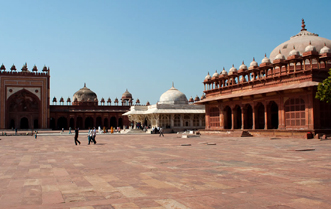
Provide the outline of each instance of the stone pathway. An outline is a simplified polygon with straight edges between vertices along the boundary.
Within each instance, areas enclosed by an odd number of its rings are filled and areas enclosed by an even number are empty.
[[[0,136],[0,208],[36,209],[40,208],[87,209],[136,209],[177,209],[246,208],[284,209],[299,208],[331,208],[331,140],[320,141],[315,139],[310,140],[296,139],[243,138],[203,135],[199,138],[177,138],[176,134],[166,135],[163,139],[157,135],[97,135],[97,145],[87,145],[87,137],[82,135],[80,139],[82,144],[75,147],[73,136],[40,136],[36,139],[32,136]],[[316,149],[313,151],[294,151],[300,149]],[[191,144],[191,146],[180,146],[183,144]]]

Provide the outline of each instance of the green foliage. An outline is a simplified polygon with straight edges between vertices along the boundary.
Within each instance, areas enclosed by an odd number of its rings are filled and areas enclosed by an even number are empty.
[[[327,103],[331,102],[331,69],[329,69],[329,76],[321,83],[319,83],[315,97],[316,98]]]

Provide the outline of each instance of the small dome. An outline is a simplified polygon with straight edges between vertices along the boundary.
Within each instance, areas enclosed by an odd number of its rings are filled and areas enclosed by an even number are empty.
[[[132,99],[132,94],[129,92],[128,92],[127,88],[126,90],[122,95],[122,99]]]
[[[243,63],[245,62],[243,61],[239,68],[239,70],[247,70],[247,66]]]
[[[2,64],[0,68],[0,70],[6,70],[5,66]]]
[[[192,95],[188,101],[189,102],[191,103],[194,102]]]
[[[140,104],[140,100],[138,98],[136,101],[136,104]]]
[[[298,55],[299,57],[300,53],[300,52],[295,49],[295,46],[293,46],[293,49],[289,52],[289,56]]]
[[[97,97],[96,93],[95,93],[88,88],[86,87],[86,83],[84,83],[84,87],[79,90],[78,91],[74,93],[73,97],[73,101],[76,101],[77,98],[77,102],[90,101],[94,101]]]
[[[309,44],[305,49],[305,52],[314,51],[316,51],[316,47],[310,44],[312,43],[310,41]]]
[[[118,103],[119,102],[117,96],[114,101],[114,103]]]
[[[211,77],[208,71],[207,77],[206,75],[205,80],[207,80],[211,79]]]
[[[200,99],[201,100],[205,99],[206,97],[203,93]]]
[[[275,60],[285,60],[285,56],[281,54],[281,50],[279,50],[279,54],[275,57]]]
[[[250,64],[250,67],[258,67],[258,63],[256,62],[254,57],[253,56],[253,60]]]
[[[150,105],[149,101],[147,101],[146,106],[149,106]]]
[[[329,53],[331,53],[331,49],[325,45],[327,44],[325,43],[324,42],[324,47],[320,50],[320,54]]]
[[[171,88],[161,95],[161,96],[158,103],[161,104],[188,104],[188,101],[186,95],[181,92],[173,86]]]
[[[226,76],[229,74],[225,71],[224,66],[223,69],[221,73],[221,75]]]
[[[217,69],[213,75],[214,78],[218,77],[220,75],[217,73]]]
[[[200,99],[197,95],[194,100],[196,103],[196,101],[200,101]]]
[[[67,101],[67,102],[71,102],[71,100],[68,96]]]
[[[265,57],[262,59],[261,64],[263,63],[270,64],[271,63],[270,60],[266,55],[265,53]]]
[[[238,72],[237,71],[237,70],[234,66],[233,64],[229,71],[229,74],[227,75],[231,75]]]
[[[37,72],[38,70],[35,64],[32,70],[32,71]]]

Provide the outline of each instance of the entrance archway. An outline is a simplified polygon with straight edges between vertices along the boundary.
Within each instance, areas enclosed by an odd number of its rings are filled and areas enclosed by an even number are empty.
[[[244,121],[244,129],[252,129],[253,127],[253,113],[252,106],[249,104],[247,104],[245,108]]]
[[[118,120],[118,125],[122,130],[123,128],[123,120],[124,119],[120,118]]]
[[[57,125],[57,129],[60,129],[61,131],[62,128],[67,129],[67,119],[64,117],[60,117],[58,120]]]
[[[269,103],[268,112],[268,129],[278,129],[279,120],[278,115],[278,104],[277,106],[276,102],[272,101]]]
[[[83,127],[83,118],[81,117],[77,117],[76,126],[78,128],[82,129]]]
[[[41,106],[39,98],[35,95],[29,91],[25,89],[23,89],[19,91],[10,96],[6,102],[6,111],[5,115],[6,121],[6,125],[5,127],[9,129],[14,128],[23,127],[26,129],[33,128],[34,126],[34,120],[37,119],[41,119],[41,110],[40,105]]]
[[[242,124],[241,111],[242,113],[241,108],[241,107],[237,105],[234,109],[234,129],[241,129]]]
[[[101,117],[97,117],[96,120],[96,128],[98,128],[100,126],[102,129],[102,118]]]
[[[231,112],[231,108],[228,106],[226,106],[223,112],[224,114],[224,129],[231,129],[232,127],[232,121]]]
[[[264,105],[262,103],[258,103],[255,108],[256,108],[255,125],[256,129],[264,129],[265,122],[264,111]]]
[[[104,127],[108,128],[108,119],[106,118],[104,118]]]
[[[117,121],[115,117],[111,117],[110,122],[110,127],[118,128],[117,127]]]
[[[91,117],[87,117],[85,120],[85,129],[92,128],[94,127],[93,118]]]
[[[20,129],[29,129],[29,122],[27,118],[26,117],[22,117],[24,118],[21,118],[20,123]]]

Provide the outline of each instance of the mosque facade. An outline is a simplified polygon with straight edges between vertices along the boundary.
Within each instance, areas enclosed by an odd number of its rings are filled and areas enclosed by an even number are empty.
[[[131,106],[130,111],[129,111],[123,115],[128,116],[129,120],[133,122],[134,124],[139,123],[152,128],[158,127],[162,127],[165,132],[175,132],[187,130],[193,130],[204,129],[205,125],[205,107],[202,105],[194,105],[193,103],[200,100],[197,96],[194,101],[192,97],[188,100],[185,94],[184,94],[177,89],[173,86],[161,95],[159,100],[156,104],[143,106]]]
[[[259,65],[254,58],[248,67],[242,62],[238,70],[233,65],[228,72],[224,70],[219,73],[216,72],[212,75],[207,75],[203,81],[205,98],[197,103],[205,105],[205,109],[206,113],[205,118],[206,123],[205,130],[212,131],[235,130],[235,129],[278,133],[285,132],[306,133],[310,131],[314,133],[325,132],[331,129],[331,105],[315,99],[318,84],[328,77],[328,72],[331,67],[331,40],[320,37],[316,34],[306,30],[304,20],[302,20],[302,29],[298,34],[293,36],[287,41],[276,47],[271,53],[269,59],[266,54]]]
[[[65,101],[62,96],[59,101],[54,97],[50,105],[50,69],[44,66],[42,71],[38,71],[38,67],[34,66],[31,72],[25,63],[19,72],[14,64],[9,70],[2,64],[0,68],[0,129],[11,129],[15,128],[20,129],[66,129],[78,127],[81,129],[86,129],[90,127],[99,127],[103,128],[118,127],[122,128],[127,127],[131,124],[127,116],[122,116],[125,112],[129,111],[130,107],[133,103],[132,95],[127,89],[122,95],[120,99],[116,98],[113,103],[109,97],[107,101],[103,98],[99,101],[95,92],[85,86],[74,93],[72,100],[69,98]],[[141,105],[138,98],[135,105]]]

